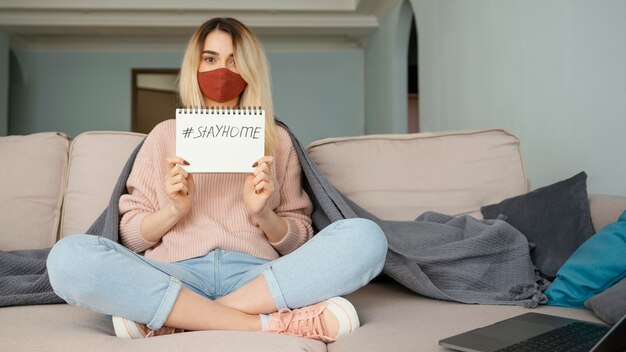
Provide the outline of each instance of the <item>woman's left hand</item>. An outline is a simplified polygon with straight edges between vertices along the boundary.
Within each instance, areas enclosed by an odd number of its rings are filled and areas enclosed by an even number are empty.
[[[253,166],[255,170],[254,172],[246,177],[243,189],[243,198],[246,209],[249,214],[254,217],[262,216],[266,210],[268,201],[275,189],[270,167],[270,166],[273,161],[273,156],[264,156],[258,160]]]

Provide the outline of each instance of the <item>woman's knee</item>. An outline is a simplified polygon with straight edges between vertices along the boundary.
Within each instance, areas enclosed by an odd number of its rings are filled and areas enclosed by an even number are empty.
[[[52,248],[46,260],[46,266],[50,283],[55,291],[61,290],[63,287],[72,282],[76,282],[76,277],[74,271],[77,268],[83,268],[88,264],[84,262],[92,255],[88,249],[92,247],[97,240],[93,235],[73,235],[59,240]]]
[[[380,265],[381,269],[387,254],[388,243],[385,235],[379,225],[369,219],[359,218],[350,219],[340,220],[345,223],[341,226],[345,228],[346,236],[338,236],[347,241],[351,241],[358,251],[371,260],[372,265]]]

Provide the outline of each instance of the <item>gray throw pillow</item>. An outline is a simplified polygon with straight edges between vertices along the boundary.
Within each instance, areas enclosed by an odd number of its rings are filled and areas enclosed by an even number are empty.
[[[609,324],[614,325],[626,314],[626,277],[613,286],[585,301],[585,306],[593,311],[595,315]]]
[[[526,194],[504,200],[499,203],[482,207],[481,211],[485,219],[496,219],[500,214],[505,215],[505,220],[526,236],[528,240],[535,246],[531,251],[531,259],[542,275],[550,279],[554,278],[558,270],[578,247],[595,233],[591,219],[586,184],[587,176],[584,171],[570,178],[535,190]]]

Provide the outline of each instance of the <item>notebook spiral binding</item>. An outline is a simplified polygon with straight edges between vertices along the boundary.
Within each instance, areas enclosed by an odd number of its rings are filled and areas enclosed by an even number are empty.
[[[177,114],[200,114],[223,115],[262,115],[262,110],[261,106],[244,106],[235,108],[231,107],[217,107],[199,108],[197,107],[179,108],[176,109]]]

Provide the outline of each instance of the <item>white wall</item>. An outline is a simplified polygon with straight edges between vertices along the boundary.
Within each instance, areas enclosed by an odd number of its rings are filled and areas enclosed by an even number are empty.
[[[626,195],[626,0],[591,1],[587,0],[482,0],[466,1],[444,0],[411,0],[416,13],[419,42],[421,131],[430,131],[499,127],[506,128],[520,137],[531,188],[537,188],[571,176],[583,169],[589,174],[588,187],[590,192]]]

